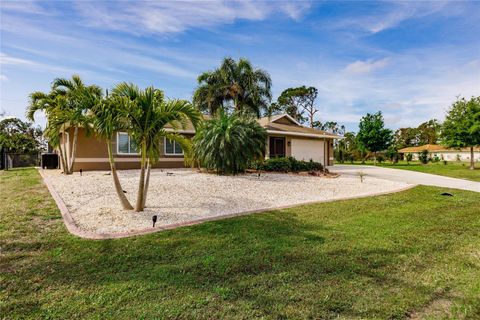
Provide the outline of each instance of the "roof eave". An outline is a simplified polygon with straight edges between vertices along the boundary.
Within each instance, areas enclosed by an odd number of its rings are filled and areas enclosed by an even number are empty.
[[[267,133],[272,134],[277,134],[293,136],[309,137],[316,138],[321,138],[336,139],[340,139],[343,137],[335,135],[319,134],[302,133],[290,131],[270,130],[267,129]]]

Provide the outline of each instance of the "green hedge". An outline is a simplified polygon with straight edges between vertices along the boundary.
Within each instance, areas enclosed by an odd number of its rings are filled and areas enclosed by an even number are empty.
[[[323,170],[322,164],[311,160],[309,161],[297,160],[291,156],[287,158],[272,158],[265,160],[253,163],[251,167],[253,169],[265,171],[278,172],[290,172],[313,171],[319,171]]]

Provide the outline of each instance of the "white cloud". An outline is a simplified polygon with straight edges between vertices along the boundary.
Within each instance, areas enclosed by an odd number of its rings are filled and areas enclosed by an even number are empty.
[[[378,69],[380,69],[384,67],[388,64],[388,58],[383,58],[385,59],[375,60],[371,59],[364,61],[358,60],[354,62],[347,65],[344,70],[348,73],[353,74],[364,74],[372,72]]]
[[[468,52],[460,53],[456,47],[429,47],[425,48],[407,50],[397,54],[390,53],[387,64],[373,72],[360,72],[352,76],[338,60],[334,58],[319,62],[302,60],[306,67],[299,67],[294,55],[290,57],[289,65],[295,65],[295,72],[285,68],[283,62],[267,68],[271,73],[277,94],[287,87],[305,85],[311,85],[319,89],[317,104],[320,111],[318,115],[320,121],[335,121],[347,125],[349,130],[358,130],[358,120],[368,112],[382,111],[388,127],[392,129],[405,126],[414,126],[433,118],[443,121],[445,112],[458,95],[467,97],[480,95],[480,65]],[[368,64],[362,63],[351,64],[350,70],[359,71],[369,70],[374,61]]]
[[[329,22],[327,27],[337,29],[352,29],[363,30],[374,34],[398,26],[403,22],[410,19],[420,18],[434,14],[440,13],[446,15],[457,15],[462,13],[461,1],[452,5],[447,1],[443,0],[441,1],[398,1],[384,2],[385,6],[381,9],[376,10],[371,12],[367,15],[355,15]]]
[[[39,5],[39,4],[34,1],[12,1],[4,0],[0,2],[0,9],[5,11],[18,12],[29,14],[50,14],[50,13]]]
[[[0,65],[6,65],[13,66],[17,68],[26,68],[42,70],[62,72],[72,73],[76,73],[76,70],[59,66],[57,65],[52,65],[35,61],[25,59],[11,56],[4,53],[0,53]]]
[[[75,7],[89,25],[141,34],[145,32],[167,34],[181,32],[191,28],[208,28],[223,24],[229,24],[239,19],[258,21],[265,19],[274,12],[280,12],[297,21],[310,7],[310,2],[283,1],[280,5],[273,1],[254,1],[250,0],[238,1],[224,1],[216,0],[214,1],[162,1],[122,2],[116,6],[111,2],[77,2]]]
[[[282,2],[279,7],[281,11],[283,11],[289,17],[292,19],[297,20],[301,19],[305,13],[307,11],[311,8],[311,4],[312,3],[303,1],[304,2]]]
[[[13,57],[3,53],[0,53],[0,65],[32,65],[36,64],[32,61],[24,59]]]

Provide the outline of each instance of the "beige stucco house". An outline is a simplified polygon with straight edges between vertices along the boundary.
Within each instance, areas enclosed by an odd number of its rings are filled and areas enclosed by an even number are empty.
[[[460,161],[469,162],[471,157],[471,152],[470,148],[455,149],[451,148],[447,148],[440,145],[432,144],[428,144],[420,146],[414,147],[409,147],[398,150],[399,153],[406,154],[412,154],[413,160],[418,160],[418,154],[425,150],[427,150],[429,154],[429,157],[433,158],[438,157],[438,159],[448,161]],[[474,148],[473,152],[475,161],[480,161],[480,148]]]
[[[257,119],[259,124],[267,130],[268,137],[265,158],[276,157],[294,157],[299,160],[312,160],[329,166],[333,165],[333,140],[340,138],[340,136],[323,131],[303,126],[290,116],[285,114]],[[80,128],[78,134],[77,146],[74,171],[83,170],[109,170],[109,165],[107,148],[105,142],[99,140],[93,135],[87,136],[85,130]],[[132,169],[140,167],[140,157],[137,149],[132,140],[126,132],[117,132],[113,138],[112,142],[117,169]],[[184,167],[184,156],[180,145],[165,139],[160,146],[160,159],[154,166],[160,168],[175,168]],[[73,128],[68,128],[65,133],[65,145],[68,155],[73,142]],[[184,135],[193,137],[196,131],[191,124],[184,129],[176,131]]]

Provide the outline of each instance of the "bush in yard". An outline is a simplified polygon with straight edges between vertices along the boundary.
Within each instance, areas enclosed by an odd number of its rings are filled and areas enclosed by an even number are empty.
[[[398,162],[398,153],[396,149],[392,146],[390,147],[389,147],[385,153],[386,157],[390,160],[392,164]]]
[[[262,162],[258,162],[251,167],[258,170],[277,172],[287,172],[316,171],[320,171],[324,169],[321,163],[315,162],[312,160],[308,161],[298,160],[292,157],[285,158],[271,158],[266,160]]]
[[[256,120],[251,116],[236,112],[230,115],[220,110],[214,118],[205,122],[198,130],[193,140],[194,158],[200,165],[210,170],[214,170],[220,174],[236,174],[245,171],[249,164],[258,159],[263,157],[266,143],[267,135],[266,130],[260,126]]]
[[[272,158],[265,160],[262,164],[261,162],[258,168],[260,170],[266,171],[281,172],[287,172],[291,171],[292,167],[292,163],[289,158],[285,158],[281,157],[283,158]]]
[[[408,153],[405,155],[406,159],[408,165],[411,160],[412,162],[413,156],[413,155],[414,154]]]
[[[427,164],[429,160],[429,154],[427,150],[424,150],[418,154],[419,160],[422,164]]]

